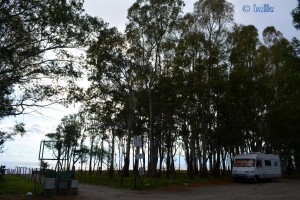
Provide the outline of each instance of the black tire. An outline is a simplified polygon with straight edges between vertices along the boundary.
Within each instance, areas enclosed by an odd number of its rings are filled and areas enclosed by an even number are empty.
[[[255,184],[259,182],[259,177],[257,176],[256,175],[253,179],[253,183]]]
[[[241,182],[240,181],[240,179],[238,178],[234,178],[234,181],[237,183]]]

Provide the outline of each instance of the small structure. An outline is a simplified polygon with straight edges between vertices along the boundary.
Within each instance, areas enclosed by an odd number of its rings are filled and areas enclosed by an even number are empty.
[[[45,195],[58,194],[77,194],[78,190],[78,180],[75,180],[74,173],[73,171],[63,169],[63,162],[67,159],[61,158],[50,158],[44,157],[44,153],[45,147],[47,147],[51,146],[51,143],[55,143],[55,141],[41,141],[40,145],[39,158],[40,162],[41,160],[41,167],[46,160],[56,161],[56,165],[55,170],[51,169],[41,169],[42,172],[43,170],[44,180],[44,191]]]

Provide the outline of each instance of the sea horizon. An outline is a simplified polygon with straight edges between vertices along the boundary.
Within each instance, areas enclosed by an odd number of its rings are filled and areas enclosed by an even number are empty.
[[[0,165],[5,166],[6,169],[16,169],[17,167],[21,167],[32,168],[32,169],[36,168],[40,168],[40,162],[38,161],[32,162],[26,161],[28,162],[20,161],[0,161]]]

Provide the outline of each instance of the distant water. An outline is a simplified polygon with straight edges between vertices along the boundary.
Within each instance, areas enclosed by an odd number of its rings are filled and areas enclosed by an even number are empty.
[[[5,168],[8,169],[16,169],[16,167],[20,167],[33,168],[40,168],[39,163],[40,162],[26,162],[10,161],[0,161],[0,165],[5,165]]]

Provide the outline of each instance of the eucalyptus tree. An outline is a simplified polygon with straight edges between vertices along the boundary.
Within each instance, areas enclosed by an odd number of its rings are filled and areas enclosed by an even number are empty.
[[[300,68],[299,70],[300,62],[300,43],[299,39],[293,38],[292,44],[293,48],[294,62],[292,65],[294,65],[293,68],[294,69],[296,74],[299,74]],[[300,1],[298,0],[298,5],[292,12],[294,26],[299,32],[300,28]],[[295,157],[296,159],[296,165],[297,171],[299,174],[300,170],[300,149],[298,148],[297,148]],[[297,142],[296,146],[299,147],[299,144],[300,142],[298,139]],[[298,138],[299,139],[299,136],[295,136]]]
[[[273,103],[270,111],[267,118],[270,125],[270,142],[274,151],[280,153],[282,160],[283,165],[283,169],[285,173],[292,173],[292,167],[294,162],[299,173],[300,166],[299,155],[299,146],[300,142],[299,131],[299,123],[296,122],[299,117],[299,72],[295,72],[292,66],[287,65],[281,72],[276,75],[277,81],[276,79],[277,87],[276,91],[277,97]]]
[[[0,1],[0,83],[0,120],[5,117],[17,115],[30,112],[34,112],[36,108],[50,104],[49,102],[62,102],[62,96],[58,96],[66,90],[66,85],[71,82],[80,75],[77,56],[74,56],[72,49],[83,47],[91,31],[92,23],[91,17],[84,15],[83,4],[83,0],[69,0],[65,1],[47,0],[43,1],[27,0],[25,1],[13,0],[7,1]],[[1,139],[6,137],[0,136]]]
[[[84,129],[84,125],[80,119],[80,115],[70,115],[64,117],[54,133],[49,133],[45,136],[51,140],[46,143],[47,147],[53,150],[53,155],[57,160],[55,168],[57,171],[64,170],[69,170],[73,169],[76,163],[82,155],[83,149],[80,149],[81,153],[77,155],[81,146],[79,146],[79,142],[82,136]]]
[[[272,98],[268,98],[265,106],[268,112],[263,112],[266,113],[271,112],[274,107],[275,102],[280,98],[278,93],[281,87],[283,86],[281,81],[281,77],[287,75],[287,69],[292,62],[293,64],[292,57],[292,50],[290,42],[285,38],[284,38],[282,33],[278,31],[272,26],[264,29],[263,34],[263,39],[265,47],[261,49],[266,51],[260,56],[264,57],[267,76],[269,77],[268,79],[264,78],[266,80],[270,80],[267,82],[269,85],[269,95]],[[270,130],[270,123],[267,116],[265,120],[267,128],[265,131],[266,133],[264,138],[265,142],[266,151],[279,151],[279,149],[275,149],[270,142],[270,135],[273,134]],[[264,90],[263,93],[267,93]]]
[[[134,70],[135,66],[132,62],[130,57],[125,54],[127,49],[124,36],[118,32],[116,28],[105,28],[96,32],[87,52],[87,63],[88,77],[91,82],[90,86],[86,91],[85,106],[88,111],[99,116],[101,123],[105,123],[106,128],[110,129],[112,134],[113,146],[114,146],[115,131],[124,129],[127,130],[126,139],[127,137],[123,173],[127,177],[129,174],[130,150],[133,133],[135,102],[134,94],[135,88],[135,79],[136,74]],[[111,157],[111,162],[113,162],[114,154]],[[119,121],[123,121],[125,123],[120,123]],[[113,147],[112,154],[115,148]],[[119,134],[118,136],[125,136]],[[124,115],[120,115],[121,112]],[[101,117],[102,114],[105,117]]]
[[[185,112],[184,101],[186,97],[182,92],[186,89],[182,87],[184,77],[180,72],[180,59],[177,59],[179,42],[181,37],[180,32],[180,28],[184,22],[180,18],[176,25],[176,31],[168,34],[162,44],[162,56],[164,59],[162,60],[163,68],[161,73],[154,88],[154,92],[153,96],[155,100],[154,109],[157,114],[155,126],[157,130],[161,133],[160,139],[159,150],[160,161],[159,166],[159,174],[161,174],[161,167],[164,160],[166,165],[166,174],[168,178],[176,173],[174,164],[175,156],[178,150],[178,140],[180,140],[180,123]],[[188,28],[184,30],[188,32]]]
[[[148,118],[149,122],[149,131],[148,136],[150,144],[150,149],[149,170],[150,176],[155,176],[158,159],[157,156],[158,146],[156,142],[159,136],[155,131],[154,125],[155,123],[154,106],[153,89],[155,85],[163,67],[162,62],[163,58],[161,54],[162,48],[162,43],[166,37],[166,35],[172,31],[173,27],[179,16],[183,4],[183,0],[168,0],[164,1],[158,0],[138,0],[129,8],[127,17],[129,21],[126,27],[126,34],[131,54],[134,62],[139,68],[137,72],[139,75],[141,82],[142,89],[146,90],[149,110],[149,114]]]
[[[0,153],[2,153],[4,152],[3,147],[4,149],[4,143],[7,141],[12,141],[14,136],[19,135],[23,136],[26,132],[25,128],[25,124],[23,123],[16,123],[12,130],[13,131],[7,132],[9,131],[1,131],[0,129]]]
[[[1,111],[1,115],[6,116],[15,115],[23,113],[25,109],[31,106],[38,106],[38,102],[45,99],[49,101],[51,96],[55,95],[64,90],[59,79],[63,78],[66,82],[78,77],[78,64],[69,49],[83,47],[90,29],[88,21],[89,16],[83,16],[83,1],[79,0],[61,1],[48,0],[44,1],[32,1],[34,0],[22,1],[12,0],[10,1],[2,1],[0,9],[1,43],[0,50],[1,54],[0,63],[1,97],[6,100],[1,102],[0,106],[7,110]]]
[[[91,175],[97,165],[97,173],[102,171],[102,167],[104,160],[105,156],[109,155],[109,157],[113,159],[114,157],[115,133],[114,135],[116,123],[115,118],[118,111],[119,110],[115,107],[119,105],[119,102],[114,99],[110,99],[111,97],[108,93],[104,93],[104,91],[95,91],[100,88],[95,88],[95,85],[93,85],[93,89],[91,87],[87,89],[86,94],[85,100],[83,104],[81,112],[84,113],[86,120],[86,125],[87,135],[90,141],[89,166],[89,175]],[[111,154],[107,153],[110,151],[105,148],[105,144],[112,145]],[[93,94],[90,93],[91,89],[93,90]],[[89,95],[94,95],[91,99]],[[112,142],[109,141],[112,137]]]
[[[266,50],[268,54],[268,60],[267,65],[272,73],[271,86],[271,90],[273,93],[273,98],[269,106],[269,112],[267,115],[267,121],[269,125],[269,133],[268,137],[270,145],[270,150],[277,152],[281,155],[283,163],[288,163],[284,168],[287,173],[291,173],[291,168],[286,166],[292,166],[293,158],[298,171],[300,167],[299,145],[300,143],[298,131],[300,126],[295,121],[300,116],[297,114],[299,111],[299,67],[300,59],[299,46],[297,46],[297,42],[295,38],[291,42],[286,39],[273,27],[269,27],[265,29],[264,33],[269,33],[264,35],[271,39],[271,42]]]
[[[176,112],[178,108],[181,108],[181,103],[180,105],[176,97],[178,93],[177,87],[174,83],[174,77],[162,74],[154,88],[153,95],[155,99],[154,110],[156,114],[155,127],[155,131],[160,133],[160,136],[156,136],[160,139],[157,142],[158,147],[159,165],[159,171],[158,175],[162,175],[162,165],[165,159],[166,161],[166,173],[169,178],[172,169],[172,173],[174,173],[172,166],[174,159],[174,155],[176,151],[176,145],[175,147],[176,142],[179,138],[178,137],[178,130],[176,125],[177,113]]]
[[[208,153],[208,140],[210,135],[208,133],[215,130],[213,123],[214,116],[218,116],[218,112],[213,101],[217,98],[221,98],[224,92],[215,88],[215,83],[220,79],[224,79],[227,71],[227,44],[226,40],[228,36],[230,28],[233,22],[233,5],[224,0],[214,0],[210,1],[206,0],[200,0],[195,2],[193,15],[195,19],[195,31],[202,34],[203,38],[201,44],[203,48],[200,53],[201,57],[196,64],[201,71],[200,81],[198,84],[204,90],[197,94],[193,105],[196,109],[201,119],[194,128],[201,132],[202,160],[201,169],[205,177],[207,174],[207,157],[214,154],[214,152]]]
[[[231,145],[235,146],[236,153],[255,150],[258,151],[262,149],[255,149],[255,146],[260,146],[254,138],[257,133],[257,124],[255,120],[257,118],[256,105],[258,96],[257,89],[255,85],[257,78],[254,73],[258,66],[257,62],[258,58],[258,54],[257,50],[259,46],[258,30],[253,26],[251,25],[247,26],[235,26],[230,38],[232,46],[230,57],[231,69],[229,81],[229,86],[228,97],[229,108],[232,112],[233,128],[227,127],[232,130],[232,134],[236,136]]]
[[[229,82],[228,101],[229,110],[232,110],[229,120],[233,122],[227,125],[234,124],[234,128],[226,127],[235,134],[235,139],[231,145],[236,148],[237,154],[241,151],[262,151],[282,154],[283,164],[289,161],[293,152],[296,152],[296,147],[299,141],[297,136],[292,134],[298,127],[293,123],[298,102],[297,98],[298,90],[295,86],[299,83],[297,76],[297,62],[299,62],[296,51],[288,40],[284,38],[282,34],[273,27],[266,27],[262,33],[263,41],[259,41],[257,29],[253,26],[237,26],[234,30],[230,37],[232,44],[230,59],[232,66]]]
[[[102,135],[103,133],[104,135],[104,130],[103,125],[98,115],[95,115],[95,113],[86,112],[86,129],[87,135],[89,138],[90,145],[89,146],[89,174],[91,177],[93,170],[93,157],[94,159],[94,163],[96,163],[97,156],[100,151],[97,151],[101,148],[98,148],[97,144],[100,139],[101,141]]]
[[[296,29],[300,30],[300,0],[298,0],[298,5],[294,10],[293,8],[292,15],[293,19],[293,23]]]
[[[108,161],[108,170],[111,177],[113,176],[114,168],[115,164],[115,156],[116,142],[117,138],[122,139],[126,133],[126,124],[124,127],[124,123],[122,123],[126,118],[127,112],[125,116],[123,115],[124,113],[121,114],[122,110],[117,107],[122,104],[125,99],[123,101],[119,99],[114,96],[112,96],[112,101],[106,100],[106,102],[101,113],[98,113],[104,129],[108,138],[106,139],[106,143],[107,141],[109,147],[107,155]],[[104,153],[103,145],[104,137],[102,137],[101,150],[102,156],[103,158],[103,151]],[[122,91],[113,91],[119,93],[118,96],[121,95],[120,92],[125,92],[121,90]]]
[[[186,161],[187,165],[188,175],[191,179],[195,175],[197,168],[196,166],[197,162],[197,156],[201,155],[201,151],[198,151],[198,155],[196,155],[196,144],[200,147],[198,135],[196,134],[197,130],[195,131],[196,125],[199,121],[198,115],[201,114],[198,109],[199,97],[201,93],[203,93],[204,88],[200,81],[203,79],[203,68],[200,61],[203,59],[203,55],[205,39],[203,33],[196,29],[196,18],[191,14],[186,14],[180,21],[178,28],[179,39],[175,50],[174,67],[174,83],[178,89],[176,98],[181,105],[177,111],[178,120],[180,128],[180,135],[183,141]]]

